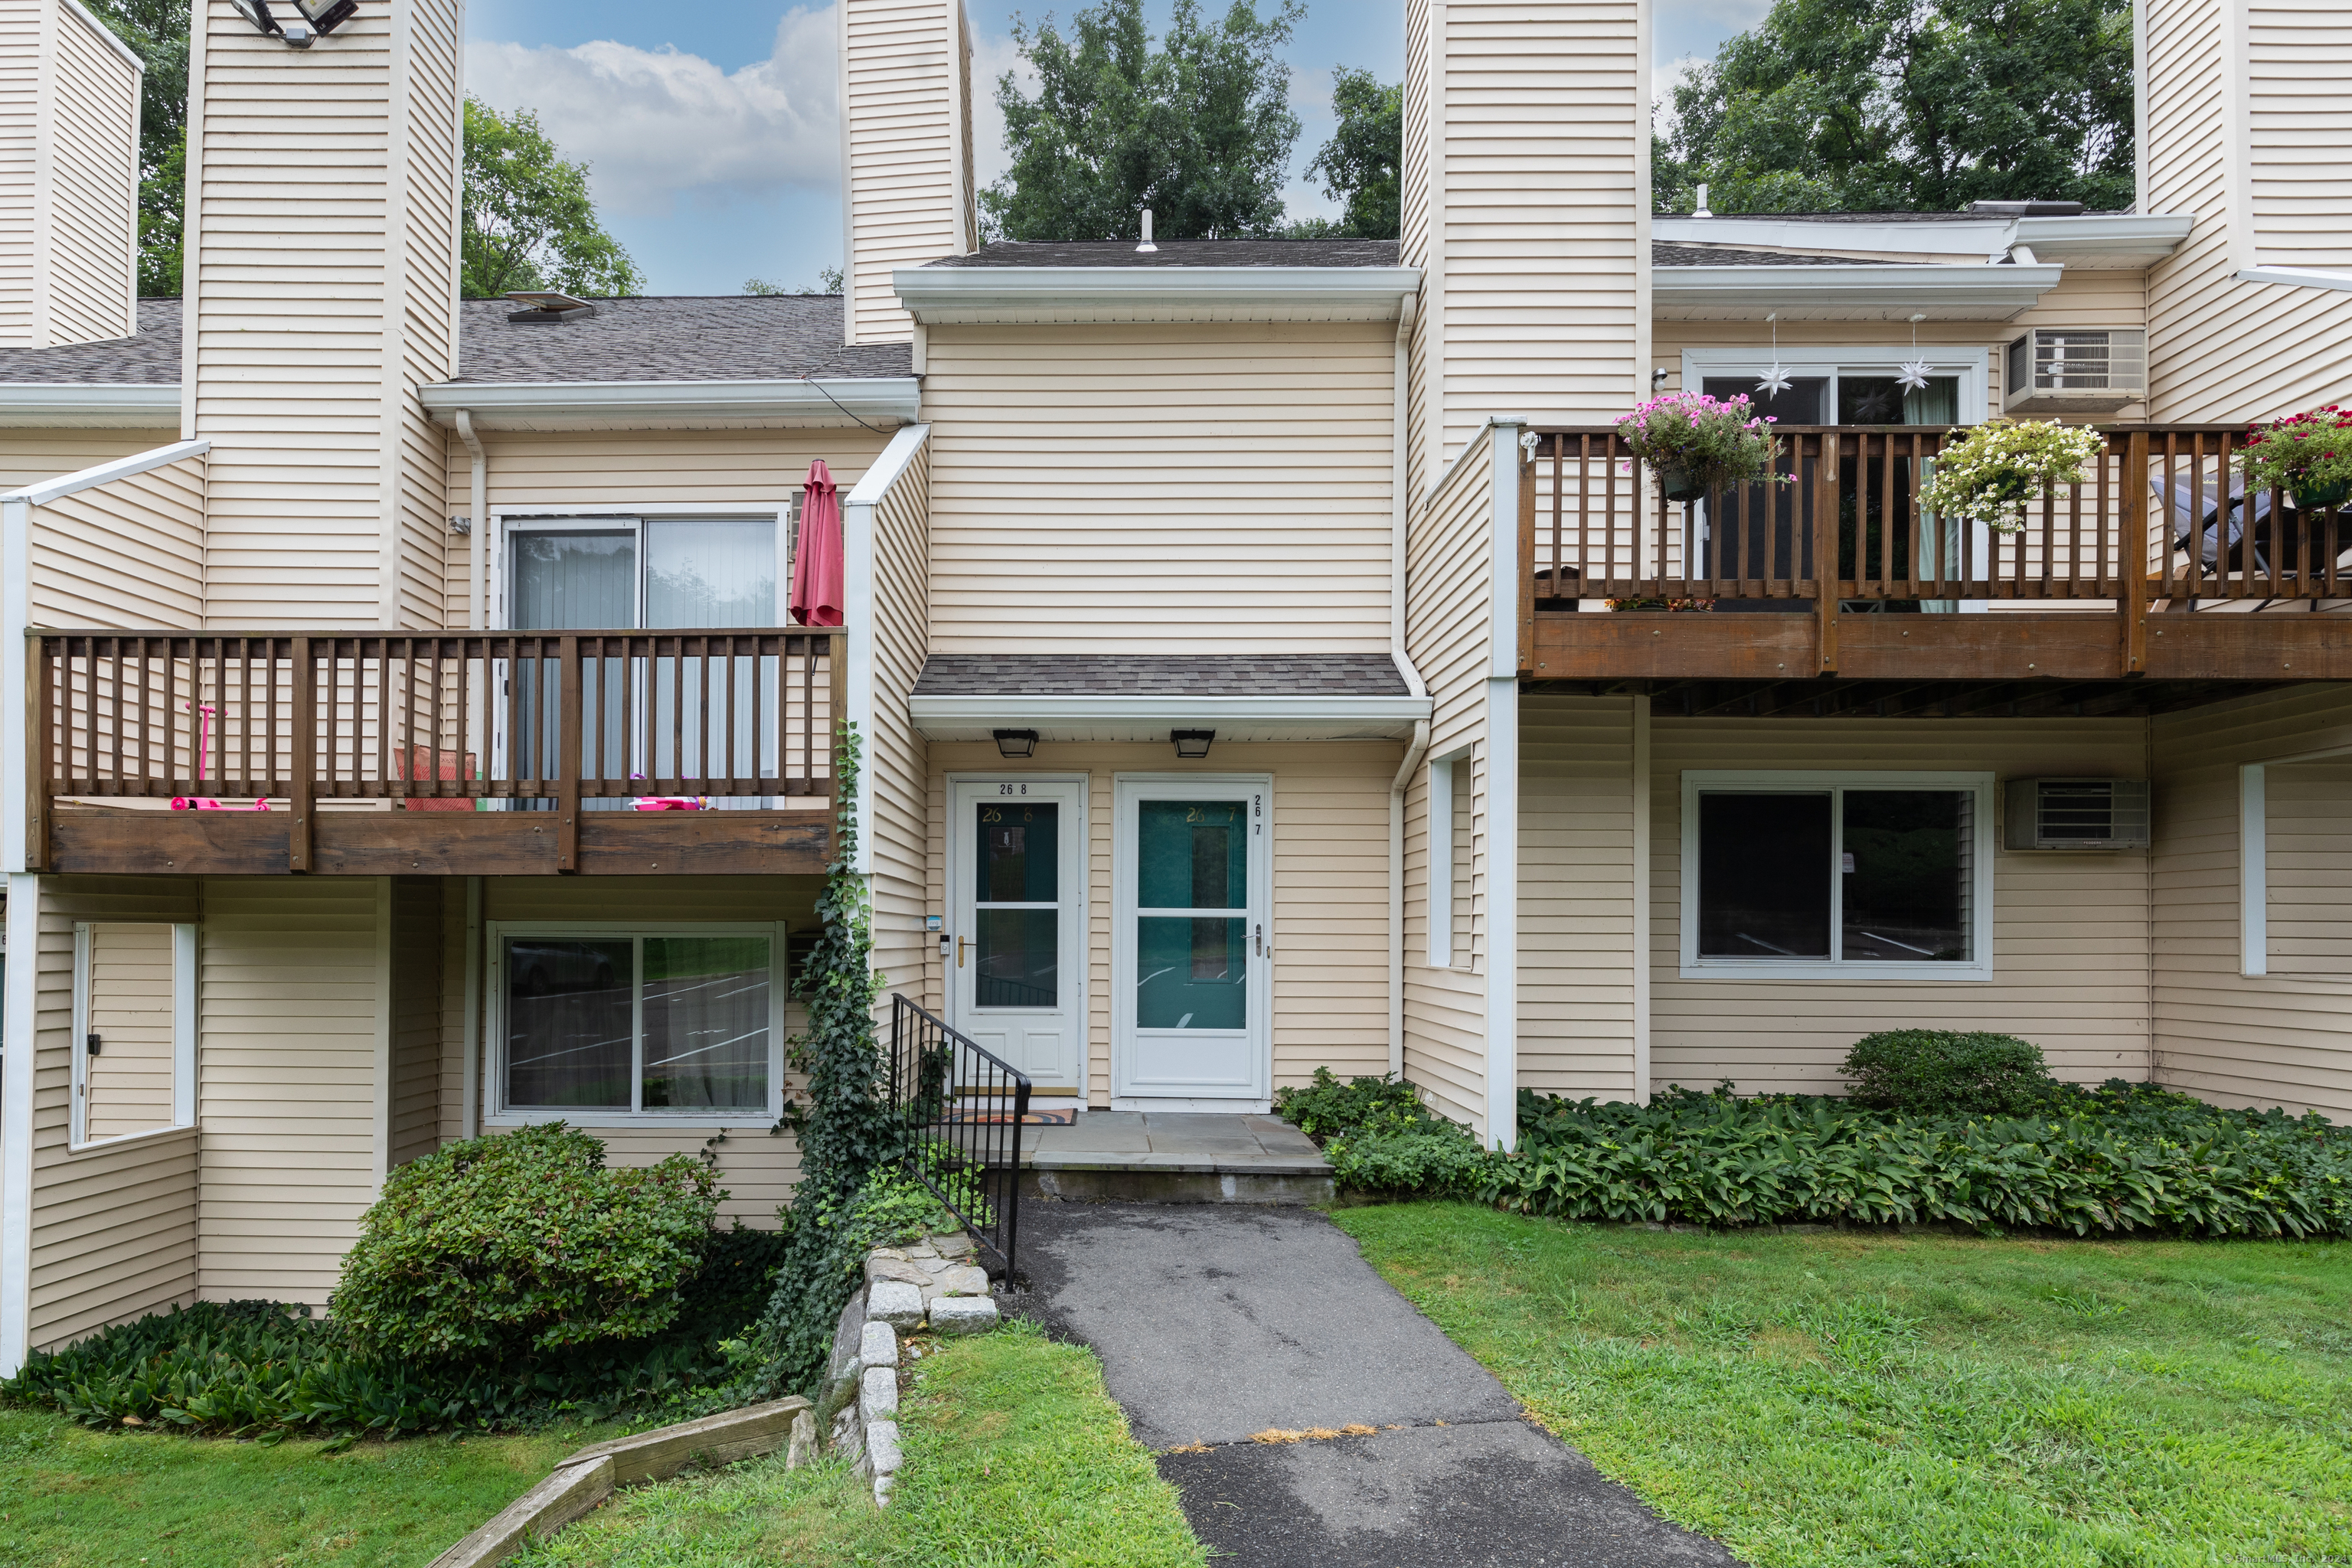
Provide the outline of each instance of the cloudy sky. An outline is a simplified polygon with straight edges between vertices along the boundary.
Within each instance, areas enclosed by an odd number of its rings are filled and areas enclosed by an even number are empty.
[[[841,258],[833,12],[829,5],[755,0],[706,0],[693,6],[647,5],[637,0],[469,0],[467,89],[501,109],[532,108],[566,155],[590,163],[594,195],[611,229],[640,264],[654,293],[735,293],[751,276],[802,284]],[[1402,0],[1313,0],[1290,49],[1294,106],[1304,124],[1293,167],[1302,166],[1330,133],[1329,70],[1336,65],[1373,69],[1386,81],[1402,76]],[[1013,15],[1068,14],[1076,5],[966,0],[977,40],[974,72],[980,176],[984,184],[1003,170],[1000,123],[992,110],[993,81],[1016,63],[1009,30]],[[1761,18],[1769,0],[1657,0],[1655,76],[1666,79],[1683,58],[1711,56],[1720,40]],[[1295,216],[1330,212],[1319,190],[1294,179],[1286,200]],[[1155,24],[1166,15],[1167,0],[1152,0]]]

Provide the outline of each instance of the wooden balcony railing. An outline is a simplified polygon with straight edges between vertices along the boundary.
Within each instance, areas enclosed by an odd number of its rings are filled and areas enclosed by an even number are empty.
[[[2045,488],[2016,532],[1923,512],[1917,497],[1951,433],[1937,427],[1783,428],[1779,483],[1730,486],[1693,500],[1665,502],[1655,475],[1639,471],[1612,427],[1536,431],[1532,518],[1525,543],[1535,609],[1574,608],[1573,600],[1748,601],[1783,599],[1853,601],[2049,600],[2295,600],[2352,596],[2352,508],[2299,511],[2275,489],[2245,495],[2240,427],[2115,427],[2080,485]]]
[[[58,801],[101,804],[125,799],[283,801],[293,832],[287,869],[308,870],[314,802],[389,801],[395,809],[551,812],[556,869],[575,869],[580,812],[647,797],[709,797],[774,803],[833,793],[835,727],[845,710],[844,634],[836,629],[473,633],[221,633],[41,630],[33,633],[29,763],[34,784],[33,862],[37,865]]]

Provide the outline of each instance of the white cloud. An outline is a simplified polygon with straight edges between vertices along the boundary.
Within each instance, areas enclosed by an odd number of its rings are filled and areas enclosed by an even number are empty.
[[[1034,92],[1037,79],[1034,68],[1020,56],[1016,44],[1010,35],[986,35],[974,32],[971,71],[971,91],[972,96],[975,177],[980,187],[985,189],[1009,170],[1010,159],[1004,145],[1004,121],[996,99],[999,80],[1008,70],[1014,73],[1024,91]]]
[[[596,200],[607,212],[628,216],[664,216],[675,212],[677,198],[775,197],[789,189],[837,189],[839,175],[835,12],[830,7],[791,10],[780,20],[771,58],[729,73],[699,56],[600,40],[568,48],[469,40],[467,89],[500,110],[531,109],[566,158],[588,162]]]

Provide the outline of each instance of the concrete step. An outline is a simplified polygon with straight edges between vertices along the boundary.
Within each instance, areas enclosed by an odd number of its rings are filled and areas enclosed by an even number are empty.
[[[1088,1111],[1073,1125],[1024,1129],[1023,1189],[1024,1196],[1085,1202],[1229,1203],[1323,1205],[1335,1199],[1329,1165],[1310,1140],[1277,1118],[1256,1114]]]

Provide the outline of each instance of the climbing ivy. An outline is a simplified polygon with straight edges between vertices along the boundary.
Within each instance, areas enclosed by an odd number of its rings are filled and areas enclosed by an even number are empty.
[[[800,1170],[793,1201],[782,1215],[788,1229],[787,1249],[756,1340],[766,1359],[763,1393],[810,1390],[822,1374],[832,1329],[855,1286],[865,1247],[856,1220],[859,1196],[880,1168],[895,1163],[903,1146],[903,1121],[887,1099],[872,1009],[885,980],[872,967],[870,918],[865,879],[855,871],[858,837],[856,800],[863,747],[855,724],[843,725],[835,774],[837,821],[835,854],[816,910],[821,924],[816,941],[796,976],[796,991],[807,1011],[807,1032],[791,1044],[789,1060],[806,1078],[805,1099],[790,1100],[775,1131],[791,1131],[799,1141]]]

